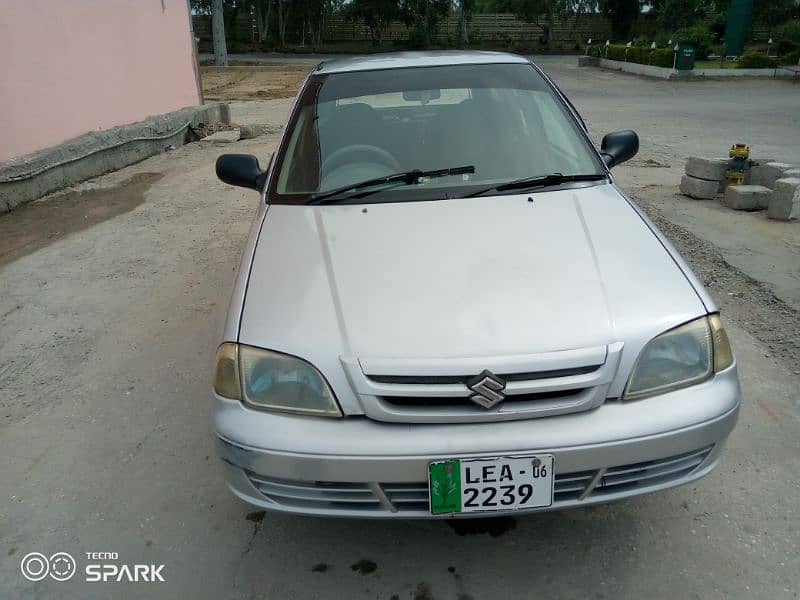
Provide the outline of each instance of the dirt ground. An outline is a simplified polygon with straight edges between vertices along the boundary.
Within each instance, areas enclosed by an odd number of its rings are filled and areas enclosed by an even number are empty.
[[[162,176],[156,173],[138,173],[116,187],[108,188],[72,190],[59,194],[45,202],[37,202],[21,207],[6,218],[0,220],[0,266],[33,252],[65,236],[91,227],[99,223],[131,210],[143,202],[145,191]]]
[[[208,101],[216,100],[271,99],[290,97],[294,96],[311,67],[304,65],[270,64],[261,64],[257,66],[234,66],[226,69],[209,66],[201,66],[201,80],[204,99]]]

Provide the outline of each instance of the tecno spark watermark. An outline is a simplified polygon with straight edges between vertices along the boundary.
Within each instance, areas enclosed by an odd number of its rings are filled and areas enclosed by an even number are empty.
[[[66,581],[72,578],[76,571],[76,563],[74,558],[70,555],[64,552],[59,552],[52,555],[48,558],[43,554],[36,552],[31,552],[24,556],[21,563],[21,569],[23,576],[32,581],[40,581],[48,576],[57,581]]]
[[[89,552],[84,554],[88,563],[83,567],[84,579],[88,583],[103,582],[139,582],[154,583],[165,582],[163,574],[164,564],[133,564],[119,563],[119,555],[115,552]],[[48,557],[38,552],[31,552],[23,557],[20,568],[23,575],[26,579],[36,582],[49,577],[56,581],[61,582],[71,580],[78,570],[76,561],[69,553],[59,552]]]

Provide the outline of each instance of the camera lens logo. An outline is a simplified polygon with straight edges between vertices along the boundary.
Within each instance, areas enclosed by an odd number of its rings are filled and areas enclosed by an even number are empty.
[[[76,566],[75,559],[67,553],[63,552],[59,552],[50,557],[50,577],[57,581],[67,581],[76,573]]]
[[[59,552],[52,555],[49,559],[43,554],[36,552],[31,552],[22,558],[21,567],[21,571],[24,577],[33,582],[40,581],[45,578],[49,574],[51,578],[57,581],[66,581],[72,578],[76,571],[76,563],[73,557],[67,553],[63,552]]]

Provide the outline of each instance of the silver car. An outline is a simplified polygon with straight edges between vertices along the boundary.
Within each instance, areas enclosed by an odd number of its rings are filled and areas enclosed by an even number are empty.
[[[587,506],[661,490],[694,481],[714,469],[739,413],[740,391],[735,361],[715,303],[675,250],[635,204],[615,184],[609,169],[636,154],[639,140],[631,130],[608,134],[597,151],[574,107],[538,67],[520,56],[498,53],[428,51],[326,61],[314,69],[300,90],[277,150],[264,172],[253,155],[223,155],[217,162],[217,175],[226,183],[257,189],[263,198],[248,239],[217,354],[214,378],[214,420],[219,454],[232,492],[253,505],[282,512],[331,516],[421,518],[481,516]]]

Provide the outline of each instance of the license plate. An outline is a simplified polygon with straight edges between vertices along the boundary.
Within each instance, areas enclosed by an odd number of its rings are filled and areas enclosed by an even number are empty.
[[[549,507],[552,503],[554,478],[553,473],[554,455],[537,455],[522,457],[499,457],[476,459],[450,459],[429,464],[429,486],[430,508],[432,514],[509,511],[539,507]]]

